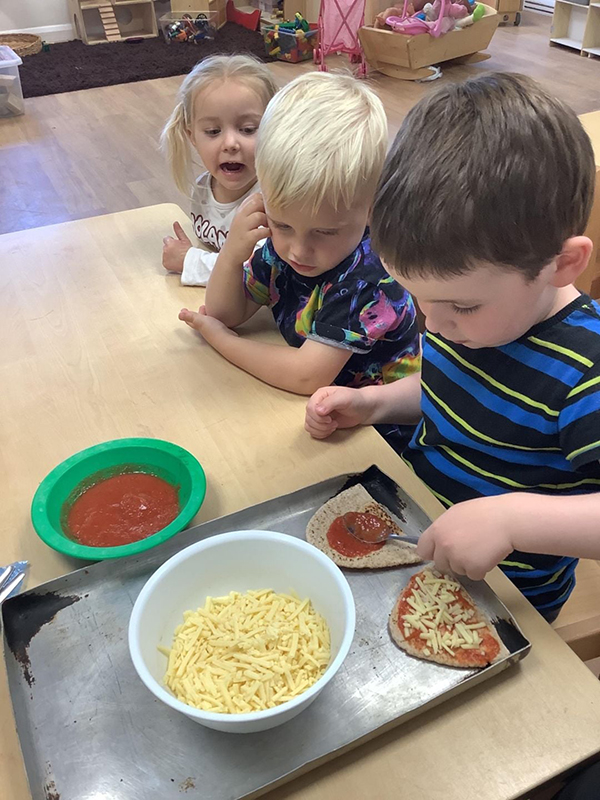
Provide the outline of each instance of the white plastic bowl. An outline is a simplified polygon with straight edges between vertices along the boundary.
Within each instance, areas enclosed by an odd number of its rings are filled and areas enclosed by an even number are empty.
[[[349,650],[355,630],[355,606],[351,590],[342,572],[327,556],[305,541],[279,533],[259,531],[239,531],[215,536],[188,547],[164,563],[149,579],[135,602],[129,625],[129,646],[133,664],[141,679],[157,698],[202,725],[224,732],[249,733],[273,728],[293,718],[312,703],[338,671]],[[171,648],[175,628],[183,621],[183,611],[202,607],[207,596],[223,596],[232,591],[244,592],[264,588],[286,593],[293,589],[301,598],[308,597],[329,625],[331,637],[331,661],[322,677],[301,695],[277,707],[258,712],[230,715],[198,710],[178,700],[163,686],[166,658],[157,650],[158,644]]]

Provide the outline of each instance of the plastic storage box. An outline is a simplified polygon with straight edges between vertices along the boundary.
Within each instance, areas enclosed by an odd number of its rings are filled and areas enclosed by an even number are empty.
[[[313,52],[319,41],[319,33],[317,24],[310,23],[310,31],[305,32],[301,30],[296,31],[277,27],[276,25],[266,26],[263,30],[263,36],[267,55],[292,63],[313,59]]]
[[[0,117],[16,116],[24,113],[24,104],[18,66],[22,64],[22,60],[9,46],[0,46]]]
[[[217,28],[217,12],[203,9],[199,9],[186,12],[170,12],[161,16],[159,20],[159,24],[165,39],[168,43],[187,42],[198,43],[205,39],[213,39]]]
[[[279,4],[278,0],[250,0],[250,5],[255,8],[260,9],[262,13],[272,15],[274,15],[274,12],[279,8]]]

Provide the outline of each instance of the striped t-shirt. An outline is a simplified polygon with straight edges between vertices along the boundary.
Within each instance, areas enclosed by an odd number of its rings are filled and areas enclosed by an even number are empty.
[[[498,495],[510,491],[527,491],[544,494],[573,494],[595,492],[600,486],[600,306],[584,294],[550,318],[536,325],[518,340],[498,348],[468,349],[429,332],[424,335],[421,397],[422,419],[403,457],[445,506],[480,496]],[[574,587],[576,559],[514,552],[499,566],[541,613],[548,615],[562,606]]]

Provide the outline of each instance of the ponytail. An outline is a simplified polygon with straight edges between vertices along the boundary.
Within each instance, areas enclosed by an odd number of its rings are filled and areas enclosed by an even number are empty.
[[[188,197],[190,193],[192,160],[191,155],[184,100],[180,99],[162,131],[161,138],[161,147],[166,156],[175,184],[180,191]]]

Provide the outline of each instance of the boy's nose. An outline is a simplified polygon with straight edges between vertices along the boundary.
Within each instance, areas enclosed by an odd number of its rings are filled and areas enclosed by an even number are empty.
[[[441,318],[439,314],[426,314],[425,323],[427,330],[434,334],[444,334],[451,325],[449,324],[448,320]]]
[[[431,314],[430,310],[425,308],[425,304],[421,303],[420,306],[422,312],[425,318],[424,323],[427,330],[433,333],[437,333],[439,327],[435,318],[435,315]]]
[[[301,245],[293,245],[291,249],[291,258],[295,263],[306,265],[310,265],[311,253],[310,249],[308,247]]]
[[[439,326],[436,325],[432,317],[428,316],[425,319],[425,326],[426,330],[434,334],[439,333]]]

